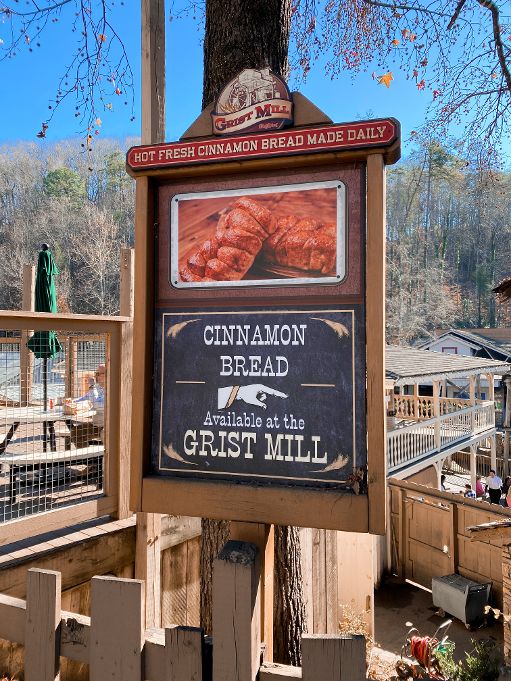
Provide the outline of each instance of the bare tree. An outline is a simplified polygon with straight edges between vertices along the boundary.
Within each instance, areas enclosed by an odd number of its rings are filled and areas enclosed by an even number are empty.
[[[77,35],[74,50],[67,56],[67,63],[56,86],[54,96],[49,100],[48,111],[36,136],[45,137],[47,129],[62,102],[69,99],[74,100],[76,117],[80,126],[80,130],[85,136],[84,146],[89,149],[95,135],[99,134],[102,123],[101,116],[113,107],[113,102],[119,97],[129,109],[132,120],[134,107],[133,74],[123,41],[111,19],[111,3],[106,0],[47,0],[43,3],[29,0],[23,6],[16,0],[0,0],[0,15],[11,36],[0,45],[0,60],[14,58],[23,48],[34,53],[46,38],[52,24],[66,24],[66,29]]]

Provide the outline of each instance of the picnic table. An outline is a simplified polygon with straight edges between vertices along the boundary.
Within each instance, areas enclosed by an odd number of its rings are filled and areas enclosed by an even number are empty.
[[[104,454],[104,445],[89,445],[89,446],[74,450],[53,451],[49,452],[19,453],[3,453],[0,457],[0,464],[5,464],[9,466],[9,504],[15,504],[17,498],[18,490],[20,486],[19,473],[21,469],[30,466],[33,472],[47,471],[45,469],[52,468],[55,464],[64,463],[67,467],[87,460],[87,462],[93,459],[98,465],[98,475],[97,484],[98,488],[102,486],[102,469],[101,465]]]
[[[47,445],[49,441],[51,451],[55,453],[56,449],[55,421],[64,421],[69,429],[72,423],[86,421],[95,415],[95,410],[90,410],[74,416],[64,413],[63,407],[56,407],[46,410],[41,406],[28,406],[26,407],[9,408],[0,409],[0,427],[3,425],[10,426],[2,442],[0,442],[0,456],[4,454],[8,446],[21,423],[43,423],[43,452],[47,452]]]

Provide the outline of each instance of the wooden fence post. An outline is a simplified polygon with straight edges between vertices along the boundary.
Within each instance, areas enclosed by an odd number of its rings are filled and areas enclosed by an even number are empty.
[[[170,680],[179,681],[202,681],[202,650],[203,632],[200,628],[184,627],[179,626],[165,629],[165,658],[166,662],[165,671],[165,678]]]
[[[260,587],[260,562],[259,551],[255,545],[244,542],[228,541],[214,561],[213,576],[213,631],[214,643],[213,666],[213,681],[255,681],[259,670],[261,654]]]
[[[26,344],[32,332],[24,329],[21,333],[20,354],[20,406],[27,406],[31,403],[32,381],[33,354],[28,348]],[[25,311],[34,311],[35,307],[35,266],[25,264],[23,267],[23,274],[22,309]]]
[[[302,637],[302,681],[366,681],[366,666],[365,637],[361,635],[304,635]]]
[[[60,677],[60,666],[59,655],[60,649],[61,595],[61,573],[52,571],[35,569],[30,569],[27,574],[27,602],[25,636],[25,681],[58,681]]]
[[[144,583],[139,580],[132,580],[109,577],[93,577],[91,587],[90,671],[89,681],[142,681],[142,651],[144,643],[144,626],[145,612]]]

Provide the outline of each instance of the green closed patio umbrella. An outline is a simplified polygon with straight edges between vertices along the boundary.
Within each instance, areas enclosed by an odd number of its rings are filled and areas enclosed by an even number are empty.
[[[38,257],[35,291],[35,311],[40,312],[57,312],[56,291],[54,278],[59,272],[48,244],[43,244]],[[43,358],[43,402],[45,412],[48,407],[47,382],[48,378],[48,360],[61,351],[62,347],[54,331],[36,331],[26,344],[37,358]],[[45,424],[44,442],[46,443],[46,423]]]

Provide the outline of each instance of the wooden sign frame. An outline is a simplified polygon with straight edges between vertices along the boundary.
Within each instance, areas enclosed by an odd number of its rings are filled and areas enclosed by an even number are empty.
[[[131,510],[152,513],[164,513],[261,523],[303,526],[378,534],[385,534],[386,502],[386,444],[384,391],[385,315],[385,164],[394,162],[400,157],[399,137],[389,146],[326,152],[231,162],[223,162],[166,168],[150,168],[131,173],[136,179],[136,205],[135,238],[136,243],[133,389],[131,489]],[[187,480],[150,474],[149,465],[152,427],[153,317],[155,294],[155,248],[158,188],[169,182],[176,183],[193,178],[199,181],[213,177],[221,178],[234,173],[241,178],[262,171],[269,176],[287,170],[341,166],[355,164],[365,166],[366,202],[365,304],[366,314],[366,394],[368,495],[359,495],[331,490],[265,486],[216,481]],[[276,305],[292,304],[292,292],[288,291],[270,304]],[[199,304],[203,310],[214,305],[211,300],[203,299]],[[260,305],[259,301],[245,298],[243,305]],[[311,304],[322,302],[312,297]],[[327,304],[340,304],[330,299]]]

